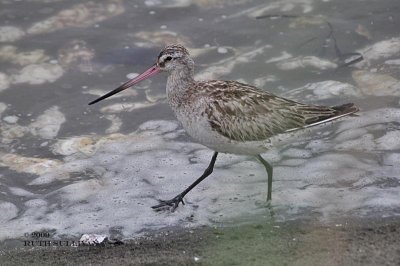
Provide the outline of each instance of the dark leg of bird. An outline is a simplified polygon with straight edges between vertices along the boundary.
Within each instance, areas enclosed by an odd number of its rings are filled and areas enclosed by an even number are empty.
[[[213,170],[216,160],[218,153],[219,152],[214,152],[210,163],[206,170],[204,172],[198,179],[182,192],[172,199],[170,200],[159,200],[160,204],[151,207],[154,209],[160,209],[168,206],[172,207],[172,211],[173,211],[178,207],[179,203],[180,203],[184,204],[183,200],[184,196],[203,180],[213,172]]]
[[[273,167],[259,155],[257,155],[257,157],[259,160],[265,167],[268,174],[268,188],[267,197],[267,201],[270,202],[272,198],[272,183]]]

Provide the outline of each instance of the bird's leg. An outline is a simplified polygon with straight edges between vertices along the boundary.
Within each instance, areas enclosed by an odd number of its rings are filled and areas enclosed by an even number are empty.
[[[272,198],[272,183],[273,167],[265,160],[260,156],[262,155],[257,155],[258,160],[265,166],[268,176],[268,186],[267,197],[267,201],[268,203],[271,202]]]
[[[170,200],[159,200],[160,204],[151,207],[154,208],[152,209],[159,210],[167,206],[173,207],[172,208],[172,212],[178,207],[179,203],[185,204],[184,203],[183,199],[186,194],[190,191],[203,180],[213,172],[213,170],[216,160],[218,153],[219,152],[214,152],[210,163],[206,170],[204,172],[198,179],[182,192]]]

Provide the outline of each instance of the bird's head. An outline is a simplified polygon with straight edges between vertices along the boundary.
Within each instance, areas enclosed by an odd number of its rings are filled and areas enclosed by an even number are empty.
[[[189,53],[185,47],[181,45],[177,44],[172,44],[174,45],[167,45],[160,53],[157,60],[156,65],[163,71],[171,72],[175,70],[179,70],[186,67],[191,66],[193,65],[193,61],[190,57]]]
[[[110,92],[89,103],[89,105],[96,103],[130,87],[144,80],[153,76],[161,71],[165,71],[169,73],[176,71],[189,70],[189,75],[192,75],[193,71],[194,62],[190,57],[188,52],[186,48],[181,45],[177,44],[167,45],[160,53],[155,64],[150,68],[141,74],[134,78],[126,82],[117,88]]]

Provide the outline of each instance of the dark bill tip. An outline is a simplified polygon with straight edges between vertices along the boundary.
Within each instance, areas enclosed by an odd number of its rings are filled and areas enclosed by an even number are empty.
[[[89,103],[89,105],[95,104],[96,103],[113,95],[134,85],[156,74],[160,71],[160,68],[155,64],[147,70],[133,79],[129,80],[117,88],[112,91],[108,93]]]
[[[127,88],[123,87],[125,86],[121,86],[108,93],[100,97],[95,100],[94,100],[87,105],[90,105],[94,104],[113,95]]]

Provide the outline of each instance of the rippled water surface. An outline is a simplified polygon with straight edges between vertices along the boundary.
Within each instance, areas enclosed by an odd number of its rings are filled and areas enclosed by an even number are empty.
[[[214,0],[125,1],[121,0],[93,1],[39,0],[21,1],[1,0],[0,8],[0,240],[23,237],[24,233],[43,230],[57,235],[78,236],[84,233],[100,233],[128,238],[149,230],[175,226],[220,225],[255,219],[269,219],[270,210],[265,207],[267,180],[263,166],[249,156],[220,155],[214,173],[186,197],[186,205],[178,208],[175,213],[153,211],[150,207],[160,198],[170,198],[180,192],[204,171],[212,155],[212,151],[192,141],[184,132],[166,103],[165,92],[166,76],[163,74],[91,107],[86,104],[153,64],[161,48],[167,43],[180,43],[188,47],[196,63],[196,78],[237,80],[294,100],[318,104],[335,105],[354,101],[361,109],[357,117],[349,117],[313,130],[311,134],[263,154],[274,166],[273,200],[274,220],[308,219],[324,223],[343,222],[347,219],[390,217],[400,215],[400,51],[399,18],[400,6],[398,0],[376,1],[336,1],[290,0],[286,1]]]

